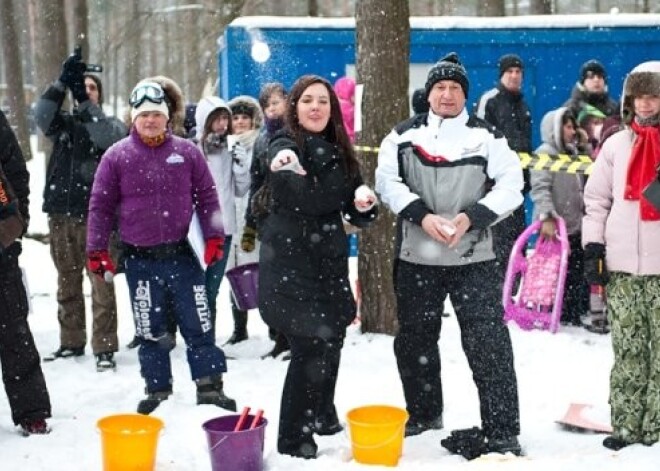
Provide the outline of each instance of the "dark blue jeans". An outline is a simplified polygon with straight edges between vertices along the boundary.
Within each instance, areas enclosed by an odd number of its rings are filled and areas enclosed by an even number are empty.
[[[167,332],[167,319],[170,314],[174,316],[186,346],[187,359],[193,380],[226,372],[226,361],[224,353],[216,344],[206,296],[204,274],[193,254],[178,254],[160,258],[136,256],[126,257],[126,274],[140,348],[138,353],[142,375],[145,380],[148,393],[171,389],[172,379],[170,357],[170,342]]]

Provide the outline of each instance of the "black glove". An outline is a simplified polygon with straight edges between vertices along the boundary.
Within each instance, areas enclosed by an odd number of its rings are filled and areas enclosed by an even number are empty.
[[[79,80],[84,83],[83,75],[86,69],[86,65],[82,61],[82,56],[76,51],[65,60],[62,66],[62,71],[59,80],[69,88],[71,88],[75,81]]]
[[[70,87],[73,96],[76,101],[80,104],[90,99],[87,93],[84,81],[84,76],[81,74],[79,79],[76,77]]]
[[[488,451],[484,435],[481,429],[477,427],[473,427],[469,429],[453,430],[449,436],[441,440],[441,445],[453,454],[458,454],[469,460],[477,458]]]
[[[588,243],[584,249],[584,277],[590,285],[594,285],[605,286],[609,280],[609,275],[607,270],[605,261],[606,253],[605,245],[598,243]]]

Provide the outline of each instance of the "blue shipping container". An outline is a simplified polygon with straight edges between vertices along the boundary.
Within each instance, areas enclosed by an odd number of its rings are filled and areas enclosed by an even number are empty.
[[[520,55],[525,63],[524,94],[533,112],[534,128],[534,146],[539,144],[539,124],[544,113],[565,103],[578,77],[581,64],[592,58],[600,60],[607,69],[610,95],[619,99],[625,74],[641,61],[660,60],[660,14],[599,14],[595,15],[560,15],[487,18],[481,17],[411,17],[410,76],[410,92],[423,85],[429,67],[447,52],[455,51],[459,53],[468,71],[470,80],[470,106],[498,81],[497,59],[503,54],[512,52]],[[281,81],[288,87],[301,75],[311,72],[323,76],[332,82],[344,75],[355,76],[355,22],[352,18],[242,17],[231,23],[219,41],[219,95],[226,99],[242,94],[257,96],[261,85],[268,81]]]

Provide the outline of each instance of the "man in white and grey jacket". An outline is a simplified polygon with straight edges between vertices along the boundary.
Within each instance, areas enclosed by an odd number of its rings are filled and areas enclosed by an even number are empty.
[[[376,174],[376,188],[382,199],[398,217],[397,257],[394,272],[394,284],[397,297],[399,329],[394,346],[410,419],[406,427],[406,435],[415,435],[430,429],[442,428],[443,403],[438,344],[442,321],[443,302],[450,295],[462,333],[462,342],[479,394],[481,405],[482,429],[469,430],[472,440],[469,453],[463,453],[464,444],[452,440],[465,438],[465,431],[459,431],[443,444],[450,451],[472,457],[488,452],[522,452],[517,437],[519,433],[519,406],[512,348],[508,331],[502,320],[501,296],[495,263],[490,226],[503,219],[522,203],[523,178],[518,158],[508,146],[504,135],[484,121],[468,114],[465,108],[469,85],[466,71],[456,53],[446,56],[430,69],[426,84],[426,91],[431,110],[426,114],[419,114],[397,125],[381,143]]]

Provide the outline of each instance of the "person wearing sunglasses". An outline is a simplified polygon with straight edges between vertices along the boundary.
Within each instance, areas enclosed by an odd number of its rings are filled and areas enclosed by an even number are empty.
[[[48,214],[51,256],[58,273],[57,302],[60,331],[59,348],[43,360],[47,361],[83,356],[87,341],[85,302],[83,291],[83,272],[85,265],[85,244],[89,197],[97,166],[104,152],[114,143],[126,136],[127,130],[120,120],[106,115],[103,109],[103,89],[101,80],[95,75],[85,73],[86,66],[77,50],[64,62],[60,77],[48,87],[36,104],[35,115],[38,126],[52,142],[53,146],[46,172],[43,206],[43,211]],[[114,285],[90,275],[92,302],[92,322],[91,343],[98,371],[114,370],[117,366],[113,354],[118,350],[117,315]],[[67,90],[71,91],[76,106],[70,111],[63,108]]]
[[[130,114],[132,122],[130,135],[111,148],[100,163],[90,199],[87,245],[88,268],[100,278],[110,277],[116,270],[108,253],[109,236],[114,225],[118,225],[124,254],[123,260],[139,343],[138,357],[148,396],[138,403],[137,413],[149,414],[171,396],[173,382],[170,359],[171,337],[168,332],[168,316],[172,313],[187,347],[187,358],[192,378],[197,384],[197,404],[211,404],[232,411],[236,411],[236,402],[224,394],[222,374],[227,371],[225,353],[215,344],[214,331],[205,288],[205,274],[186,239],[193,214],[197,214],[205,242],[204,262],[208,266],[223,258],[224,232],[218,196],[206,160],[194,143],[173,133],[171,121],[183,106],[182,96],[178,95],[176,104],[167,97],[161,84],[151,81],[145,81],[137,84],[130,96]]]

